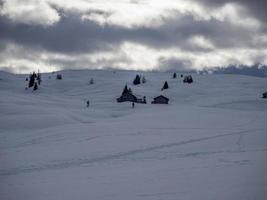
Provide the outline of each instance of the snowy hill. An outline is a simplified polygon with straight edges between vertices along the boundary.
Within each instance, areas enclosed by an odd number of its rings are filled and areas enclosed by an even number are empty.
[[[172,79],[172,74],[165,72],[138,72],[146,77],[147,83],[135,86],[131,84],[137,72],[132,71],[61,71],[63,80],[56,80],[56,74],[42,74],[43,81],[38,91],[24,90],[26,75],[14,75],[0,71],[0,199],[50,200],[63,199],[97,199],[101,200],[170,199],[234,199],[265,199],[267,195],[267,176],[265,172],[267,165],[267,101],[261,98],[261,94],[267,91],[267,79],[240,75],[193,75],[194,84],[182,84],[182,78]],[[129,102],[117,103],[116,99],[120,95],[126,83],[131,88],[133,93],[147,98],[148,104],[136,104],[134,110]],[[154,105],[149,103],[161,93],[170,99],[169,105]],[[168,81],[169,89],[161,91],[164,81]],[[89,98],[91,107],[86,108],[86,102]],[[88,84],[92,77],[96,84]]]

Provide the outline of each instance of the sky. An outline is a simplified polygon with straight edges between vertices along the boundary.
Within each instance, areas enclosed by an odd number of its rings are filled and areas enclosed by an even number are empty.
[[[138,70],[175,70],[213,68],[218,66],[239,65],[267,64],[267,1],[262,0],[154,0],[13,0],[0,0],[0,70],[8,71],[16,73],[26,73],[39,70],[45,72],[67,69],[115,69]]]

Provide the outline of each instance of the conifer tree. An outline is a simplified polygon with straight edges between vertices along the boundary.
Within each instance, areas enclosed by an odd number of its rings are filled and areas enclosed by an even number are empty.
[[[91,78],[89,83],[92,84],[94,84],[94,80],[95,79]]]
[[[38,88],[37,82],[35,82],[34,85],[33,91],[37,90]]]
[[[131,95],[132,93],[132,91],[130,87],[128,90],[128,91]]]
[[[146,79],[144,75],[142,78],[142,83],[146,83]]]
[[[42,80],[41,79],[41,75],[38,71],[37,78],[38,84],[40,85]]]
[[[128,93],[129,93],[129,91],[127,86],[126,84],[122,93],[122,95]]]
[[[35,73],[31,74],[30,74],[29,78],[30,78],[29,83],[28,87],[29,85],[29,88],[33,86],[34,86],[35,76],[34,75]]]
[[[162,89],[162,90],[170,88],[169,87],[167,81],[165,81],[164,85]]]
[[[140,76],[138,75],[137,74],[133,82],[134,85],[137,85],[141,83],[140,80]]]

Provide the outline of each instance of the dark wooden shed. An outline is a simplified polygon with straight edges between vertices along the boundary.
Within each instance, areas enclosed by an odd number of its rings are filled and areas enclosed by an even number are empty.
[[[62,79],[62,75],[61,74],[57,74],[56,79],[61,80]]]
[[[117,97],[117,102],[123,102],[128,101],[133,102],[137,102],[137,97],[131,93],[127,92],[125,93],[123,93],[118,99]]]
[[[154,98],[154,100],[150,103],[155,104],[168,104],[169,100],[168,98],[162,95],[159,96]]]

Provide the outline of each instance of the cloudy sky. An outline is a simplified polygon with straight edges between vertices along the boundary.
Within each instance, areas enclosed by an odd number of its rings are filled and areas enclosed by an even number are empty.
[[[20,73],[25,73],[33,70],[50,71],[64,69],[100,69],[109,68],[143,70],[194,69],[202,69],[203,67],[226,66],[230,64],[237,64],[252,65],[256,63],[267,64],[267,0],[107,0],[0,0],[0,69]]]

